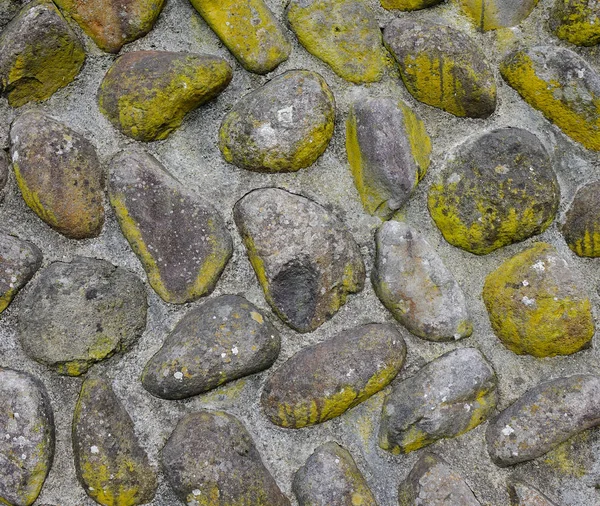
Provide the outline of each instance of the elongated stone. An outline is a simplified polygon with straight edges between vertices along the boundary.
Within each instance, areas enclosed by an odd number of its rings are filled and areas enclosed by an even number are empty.
[[[151,285],[161,298],[167,302],[178,304],[193,301],[213,290],[233,251],[232,239],[220,214],[207,202],[197,194],[180,183],[152,156],[136,147],[121,152],[111,161],[109,184],[109,198],[123,233],[144,267]]]
[[[202,506],[289,506],[290,502],[283,494],[262,461],[251,436],[241,422],[231,415],[220,411],[202,411],[186,415],[181,419],[162,450],[162,466],[168,481],[179,498],[187,504]]]
[[[392,313],[396,319],[415,335],[433,341],[448,341],[470,336],[473,330],[472,323],[467,310],[465,298],[461,288],[435,251],[421,235],[406,223],[389,221],[383,224],[376,233],[377,254],[371,278],[375,291],[382,302]]]
[[[507,83],[516,90],[531,107],[540,111],[547,119],[555,124],[567,135],[587,148],[596,151],[600,150],[600,75],[582,58],[574,52],[567,49],[553,46],[537,46],[532,48],[516,50],[505,57],[501,62],[500,69],[502,76]]]
[[[351,107],[346,123],[346,151],[356,186],[364,207],[369,214],[388,219],[407,202],[420,180],[424,177],[430,162],[431,142],[423,123],[406,104],[390,97],[357,100]]]
[[[373,14],[363,2],[356,0],[291,0],[287,8],[287,18],[290,26],[298,38],[299,42],[312,54],[330,66],[334,72],[342,78],[356,84],[381,81],[385,68],[385,55],[382,44],[381,31]]]
[[[9,170],[9,158],[4,150],[0,149],[0,202],[4,197],[4,189],[8,180]]]
[[[262,0],[247,0],[243,2],[236,0],[191,0],[192,4],[229,50],[246,70],[260,74],[265,74],[272,71],[281,63],[287,59],[291,51],[291,46],[284,33],[280,23]]]
[[[42,488],[53,461],[55,441],[55,432],[52,407],[46,390],[42,382],[28,373],[0,367],[0,432],[2,436],[0,440],[0,503],[12,506],[30,506],[35,502]]]
[[[262,87],[243,97],[224,118],[219,135],[219,147],[226,161],[245,169],[262,172],[286,172],[295,171],[312,165],[326,149],[333,134],[335,117],[335,103],[333,94],[324,79],[317,73],[304,70],[287,72],[275,78]]]
[[[415,99],[460,117],[485,118],[492,114],[496,107],[496,85],[494,76],[483,53],[469,36],[448,26],[425,21],[419,21],[399,17],[386,26],[383,36],[384,43],[398,63],[402,79],[407,89]]]
[[[234,208],[234,218],[247,250],[248,256],[267,300],[277,315],[286,323],[299,332],[310,332],[332,317],[345,302],[347,295],[362,290],[364,285],[365,269],[358,245],[343,224],[323,207],[309,199],[277,188],[265,188],[252,191],[237,202]]]
[[[73,447],[75,467],[79,481],[88,495],[98,503],[105,506],[132,506],[148,503],[153,499],[157,486],[157,474],[150,464],[146,453],[139,443],[132,420],[122,404],[114,393],[109,382],[101,377],[90,377],[83,382],[73,417]]]
[[[473,429],[486,420],[494,410],[497,402],[497,381],[494,371],[483,355],[476,348],[461,348],[444,355],[426,365],[414,376],[394,383],[393,388],[383,404],[378,446],[395,454],[411,452],[429,445],[440,439],[457,437]]]
[[[180,127],[187,113],[219,95],[228,85],[232,78],[232,69],[226,61],[214,56],[179,52],[155,51],[134,51],[120,56],[110,68],[102,81],[98,94],[99,109],[116,128],[126,135],[140,141],[151,141],[165,139],[171,132]]]
[[[460,5],[464,13],[469,16],[477,28],[481,31],[486,31],[516,26],[526,19],[537,4],[538,0],[460,0]]]
[[[163,346],[149,361],[142,376],[142,383],[149,392],[159,397],[169,399],[180,399],[203,393],[231,381],[263,370],[271,366],[278,356],[280,348],[280,335],[259,309],[241,296],[231,295],[223,295],[210,300],[201,306],[187,313],[168,336]]]
[[[596,0],[557,0],[550,15],[550,28],[558,38],[579,46],[593,46],[600,43],[600,3]]]
[[[76,239],[96,237],[100,234],[104,223],[104,210],[103,206],[105,178],[103,169],[99,162],[94,145],[89,140],[67,126],[42,113],[30,111],[23,114],[16,119],[11,128],[10,136],[13,167],[18,185],[25,202],[44,222],[63,235]]]
[[[496,465],[503,467],[534,459],[544,454],[576,434],[592,427],[600,425],[600,377],[592,375],[576,375],[560,378],[541,384],[528,391],[514,403],[499,414],[488,426],[486,433],[487,448],[490,456]]]
[[[538,243],[506,261],[486,277],[483,292],[483,299],[489,314],[491,324],[497,336],[506,347],[517,354],[528,354],[538,357],[572,354],[588,346],[595,332],[590,300],[578,285],[573,273],[565,260],[561,258],[554,247],[546,243]]]
[[[561,226],[561,230],[570,249],[580,256],[587,257],[596,257],[600,256],[600,210],[597,205],[597,198],[600,193],[600,181],[596,181],[585,185],[578,190],[566,214],[565,223]]]
[[[437,5],[443,2],[442,0],[380,0],[381,5],[384,9],[391,10],[411,11],[423,9]]]
[[[511,506],[557,506],[552,502],[543,494],[538,490],[531,486],[521,481],[512,481],[509,486],[509,493],[511,504]]]
[[[359,404],[388,385],[400,371],[406,355],[406,348],[403,337],[393,326],[386,324],[368,324],[341,332],[322,343],[303,349],[283,364],[266,382],[261,398],[261,404],[266,415],[274,424],[288,428],[299,428],[323,422],[341,415],[347,410]]]
[[[19,107],[31,101],[39,102],[47,99],[58,90],[73,81],[82,67],[85,57],[85,52],[83,46],[51,0],[36,0],[25,5],[0,34],[0,88],[12,107]]]

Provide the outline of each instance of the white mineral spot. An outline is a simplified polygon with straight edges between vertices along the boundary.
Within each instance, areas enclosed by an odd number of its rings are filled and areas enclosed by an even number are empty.
[[[522,299],[522,303],[527,306],[531,306],[535,305],[535,299],[532,299],[526,296],[525,295]]]
[[[221,354],[221,358],[224,358],[228,355],[224,352],[222,353]]]
[[[336,458],[335,461],[336,464],[339,464],[340,460]]]
[[[285,124],[289,124],[293,123],[293,106],[289,106],[289,107],[282,109],[277,112],[279,122]]]
[[[92,454],[98,454],[99,452],[99,450],[97,446],[93,445],[94,446],[91,446],[90,450]]]
[[[511,426],[507,425],[505,427],[501,432],[506,436],[508,436],[511,434],[515,432],[513,428]]]
[[[21,457],[24,461],[27,457],[26,454],[22,454]]]
[[[585,74],[585,69],[581,69],[576,71],[579,78],[583,78]]]
[[[179,371],[178,371],[174,373],[174,375],[175,379],[180,380],[184,379],[183,378],[183,373]]]
[[[194,496],[198,496],[201,495],[201,491],[198,489],[194,489],[192,492],[192,493]]]
[[[20,417],[19,413],[17,412],[16,411],[13,415],[13,416],[15,419],[19,419]]]
[[[447,181],[449,184],[453,184],[458,182],[461,180],[461,176],[457,173],[456,174],[455,172],[451,174]]]
[[[471,406],[469,404],[465,404],[464,407],[464,408],[468,413],[471,409]]]
[[[18,151],[14,151],[12,157],[13,162],[17,162],[19,158],[19,156]]]
[[[539,272],[541,272],[545,271],[545,265],[543,261],[538,261],[537,263],[533,265],[533,269],[534,269]]]
[[[529,286],[529,284],[528,280],[523,280],[522,285],[526,287],[527,286]]]
[[[239,352],[238,348],[235,345],[231,350],[233,354],[233,355],[237,355]]]

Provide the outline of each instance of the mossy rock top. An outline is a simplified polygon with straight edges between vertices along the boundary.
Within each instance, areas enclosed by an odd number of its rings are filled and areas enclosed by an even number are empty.
[[[600,43],[600,2],[597,0],[557,0],[550,15],[550,28],[558,38],[579,46],[594,46]]]
[[[570,249],[580,256],[587,257],[600,257],[600,209],[598,205],[598,197],[600,194],[600,181],[596,181],[587,184],[578,189],[572,202],[566,213],[565,220],[561,227],[562,233]]]
[[[470,17],[475,26],[481,31],[486,31],[511,27],[518,25],[526,18],[527,18],[537,4],[539,0],[458,0],[463,12]]]

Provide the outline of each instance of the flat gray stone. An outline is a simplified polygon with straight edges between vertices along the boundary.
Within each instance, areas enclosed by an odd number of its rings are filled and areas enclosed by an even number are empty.
[[[509,493],[511,502],[511,506],[556,506],[555,503],[551,502],[547,497],[538,490],[531,486],[521,481],[514,481],[509,484]]]

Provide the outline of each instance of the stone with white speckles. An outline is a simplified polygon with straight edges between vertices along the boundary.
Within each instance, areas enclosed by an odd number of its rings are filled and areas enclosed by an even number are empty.
[[[509,493],[511,502],[511,506],[557,506],[537,489],[519,480],[509,483]]]

